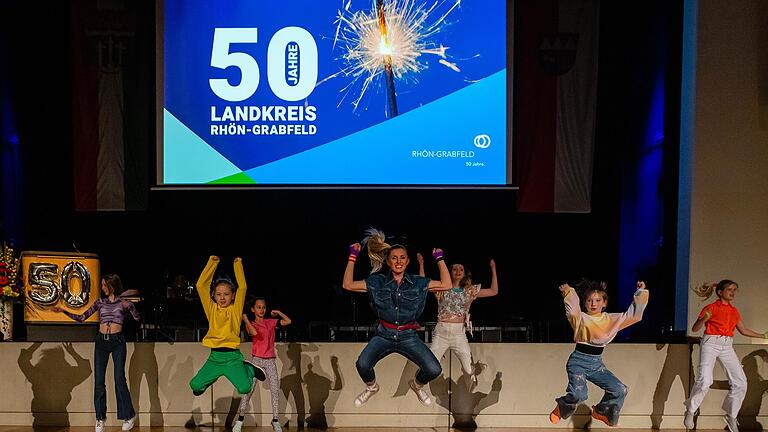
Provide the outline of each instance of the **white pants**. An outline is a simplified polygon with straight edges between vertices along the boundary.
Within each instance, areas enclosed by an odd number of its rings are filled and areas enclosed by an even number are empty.
[[[471,375],[473,370],[470,347],[466,337],[464,323],[452,323],[438,322],[435,328],[430,348],[435,357],[440,361],[447,350],[451,349],[459,359],[464,373]]]
[[[700,358],[695,382],[692,388],[690,397],[686,402],[687,410],[694,413],[700,406],[710,387],[713,383],[713,370],[716,360],[720,361],[725,371],[730,387],[729,391],[722,405],[723,410],[729,415],[735,418],[738,414],[745,396],[747,388],[747,381],[741,363],[732,346],[733,338],[727,336],[703,335],[700,346]]]

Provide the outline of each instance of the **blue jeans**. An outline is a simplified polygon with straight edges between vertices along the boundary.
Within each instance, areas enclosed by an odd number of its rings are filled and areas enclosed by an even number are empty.
[[[110,353],[111,353],[114,365],[115,390],[117,403],[117,418],[125,420],[132,418],[135,414],[125,376],[126,350],[126,343],[124,335],[120,333],[108,335],[97,333],[95,342],[94,359],[94,403],[97,420],[105,420],[107,411],[105,377]]]
[[[560,416],[565,419],[570,417],[575,411],[579,403],[585,401],[588,397],[587,381],[590,381],[605,391],[603,398],[594,408],[595,411],[607,417],[611,425],[616,425],[627,393],[627,387],[616,378],[616,376],[605,367],[601,355],[592,355],[574,351],[569,357],[566,367],[568,378],[568,383],[565,395],[556,399],[560,412]]]
[[[392,353],[399,353],[417,365],[419,369],[416,375],[417,383],[423,385],[433,380],[442,373],[441,365],[429,348],[418,336],[414,331],[395,340],[376,335],[371,339],[358,358],[356,364],[357,370],[364,383],[371,383],[375,381],[374,366],[383,358]]]

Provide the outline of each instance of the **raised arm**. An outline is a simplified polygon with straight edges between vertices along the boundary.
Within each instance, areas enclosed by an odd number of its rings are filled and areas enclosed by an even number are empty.
[[[257,331],[253,326],[248,318],[249,317],[245,314],[242,315],[242,320],[245,326],[246,330],[246,331],[249,335],[253,336],[257,334]]]
[[[497,296],[498,292],[498,284],[495,261],[491,258],[490,264],[492,276],[491,284],[488,289],[482,289],[478,290],[478,292],[476,296],[477,298]]]
[[[649,293],[644,282],[642,281],[638,281],[636,291],[633,297],[633,301],[626,312],[624,314],[624,321],[620,324],[620,329],[623,329],[642,320],[643,313],[649,298]]]
[[[361,250],[361,246],[360,243],[355,243],[349,246],[349,250],[350,252],[348,260],[344,273],[342,287],[346,290],[356,292],[366,292],[367,290],[366,282],[363,280],[353,280],[355,262]]]
[[[197,291],[204,310],[207,316],[209,307],[211,306],[213,302],[210,291],[215,271],[219,262],[219,257],[211,255],[205,267],[200,275],[196,284]]]
[[[243,269],[242,258],[238,257],[234,260],[233,264],[236,281],[238,286],[235,295],[234,306],[238,314],[242,312],[244,305],[246,296],[247,288],[246,278],[245,278]]]
[[[280,322],[279,320],[280,325],[284,327],[285,326],[290,325],[292,321],[289,317],[280,311],[278,310],[273,310],[270,314],[274,317],[280,316]]]
[[[755,338],[768,339],[768,331],[762,334],[748,328],[744,325],[742,319],[737,323],[736,327],[740,334],[744,336]]]
[[[566,316],[571,326],[575,329],[579,326],[581,319],[581,315],[580,300],[578,295],[574,289],[567,284],[563,284],[558,287],[562,295],[563,295],[565,308]]]
[[[424,259],[422,254],[418,252],[417,253],[416,255],[419,268],[419,272],[418,275],[422,277],[424,277],[425,276]]]
[[[448,268],[444,261],[443,251],[438,248],[434,248],[432,254],[434,259],[437,261],[440,277],[440,281],[431,280],[428,285],[428,290],[433,292],[438,291],[445,291],[452,288],[452,281],[449,269]]]

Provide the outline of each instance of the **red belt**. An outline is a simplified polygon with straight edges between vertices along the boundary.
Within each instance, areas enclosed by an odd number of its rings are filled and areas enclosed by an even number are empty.
[[[384,327],[389,329],[393,329],[397,331],[414,330],[420,330],[421,328],[418,322],[411,322],[404,325],[398,325],[382,320],[378,320]]]

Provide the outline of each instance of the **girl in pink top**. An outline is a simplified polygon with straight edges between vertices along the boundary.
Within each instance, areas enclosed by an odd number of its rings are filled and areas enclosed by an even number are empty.
[[[252,357],[250,361],[254,366],[263,370],[270,384],[270,389],[273,415],[272,426],[274,431],[281,432],[282,430],[278,417],[278,410],[280,382],[276,367],[274,342],[275,338],[275,330],[278,324],[283,327],[291,324],[291,319],[279,310],[273,310],[270,316],[279,318],[266,318],[266,302],[264,298],[258,297],[252,301],[251,311],[255,316],[254,320],[250,321],[247,315],[243,314],[243,319],[247,332],[252,338]],[[232,428],[232,432],[241,432],[245,414],[250,402],[251,395],[257,387],[255,379],[251,393],[243,396],[239,408],[239,416]]]

